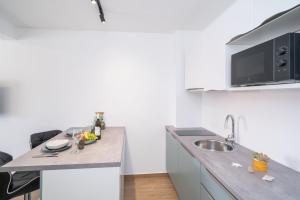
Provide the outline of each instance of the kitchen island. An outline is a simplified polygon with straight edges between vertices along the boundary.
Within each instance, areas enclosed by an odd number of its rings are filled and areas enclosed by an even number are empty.
[[[123,178],[124,166],[125,144],[125,136],[126,132],[124,127],[107,127],[102,133],[102,138],[94,144],[86,145],[84,149],[77,153],[75,144],[69,149],[60,153],[58,157],[33,158],[33,156],[40,155],[41,153],[41,145],[1,167],[0,168],[0,172],[15,171],[41,171],[41,200],[64,200],[68,199],[77,200],[87,199],[92,200],[101,199],[118,200],[123,198]],[[65,138],[65,131],[55,137],[55,139]]]

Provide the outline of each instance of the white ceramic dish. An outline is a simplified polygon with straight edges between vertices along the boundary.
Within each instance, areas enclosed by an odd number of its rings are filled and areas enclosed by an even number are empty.
[[[69,140],[67,139],[55,139],[57,140],[52,140],[46,143],[46,147],[51,150],[54,150],[62,148],[68,145],[69,144]]]

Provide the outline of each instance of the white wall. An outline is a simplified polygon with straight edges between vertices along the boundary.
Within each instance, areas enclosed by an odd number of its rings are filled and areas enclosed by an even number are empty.
[[[288,91],[268,91],[236,92],[211,92],[203,94],[203,123],[205,127],[217,132],[226,137],[228,133],[224,131],[224,122],[227,114],[233,114],[237,120],[240,116],[240,126],[238,136],[238,142],[255,151],[267,153],[271,158],[297,170],[300,171],[300,152],[299,147],[300,135],[298,121],[300,118],[300,90]]]
[[[84,126],[90,124],[95,111],[104,111],[107,126],[126,126],[128,142],[127,163],[127,173],[149,173],[165,171],[165,134],[164,125],[175,124],[176,92],[175,74],[177,69],[173,64],[173,39],[167,34],[153,34],[94,32],[88,32],[24,30],[22,40],[0,41],[0,87],[5,88],[9,91],[9,97],[8,111],[0,114],[0,135],[1,141],[0,150],[9,152],[15,156],[22,154],[29,149],[28,140],[31,133],[53,129],[65,129],[71,126]]]
[[[240,143],[256,151],[262,151],[270,155],[271,158],[295,169],[300,171],[300,155],[299,144],[300,135],[297,121],[300,116],[300,90],[279,91],[241,92],[208,92],[203,94],[202,113],[202,122],[203,126],[226,136],[224,129],[224,122],[226,114],[233,113],[236,117],[241,116],[241,128],[239,136]],[[239,0],[229,8],[217,19],[203,31],[203,38],[212,38],[202,45],[206,50],[207,54],[202,55],[204,60],[212,61],[207,62],[209,73],[214,73],[217,69],[224,70],[225,52],[225,42],[236,34],[242,33],[259,24],[264,19],[275,13],[289,8],[300,3],[299,0],[280,1],[280,0]],[[208,54],[214,52],[213,57]],[[215,83],[220,83],[217,79]]]

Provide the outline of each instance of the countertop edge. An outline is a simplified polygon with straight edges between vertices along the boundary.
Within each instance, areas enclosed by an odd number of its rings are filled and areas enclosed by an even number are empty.
[[[5,172],[26,171],[35,171],[54,170],[75,169],[99,168],[120,167],[121,167],[123,158],[122,157],[124,153],[126,144],[126,127],[124,126],[109,126],[106,128],[111,128],[116,129],[114,128],[121,129],[121,130],[123,134],[122,137],[122,145],[120,155],[120,159],[116,159],[116,160],[111,162],[108,160],[105,162],[85,163],[80,163],[72,164],[74,163],[66,164],[56,164],[40,165],[40,164],[32,166],[28,165],[20,166],[8,166],[4,165],[0,167],[0,172]],[[17,159],[20,157],[16,158]]]
[[[113,162],[109,163],[101,163],[89,164],[71,165],[73,164],[65,165],[46,165],[48,166],[43,165],[31,167],[32,166],[13,167],[0,167],[0,172],[4,172],[21,171],[35,171],[54,170],[75,169],[97,168],[119,167],[121,166],[121,162]]]

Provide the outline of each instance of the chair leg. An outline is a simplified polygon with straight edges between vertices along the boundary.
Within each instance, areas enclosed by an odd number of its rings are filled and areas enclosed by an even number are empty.
[[[24,200],[31,200],[31,193],[26,193],[28,194],[24,194]]]

